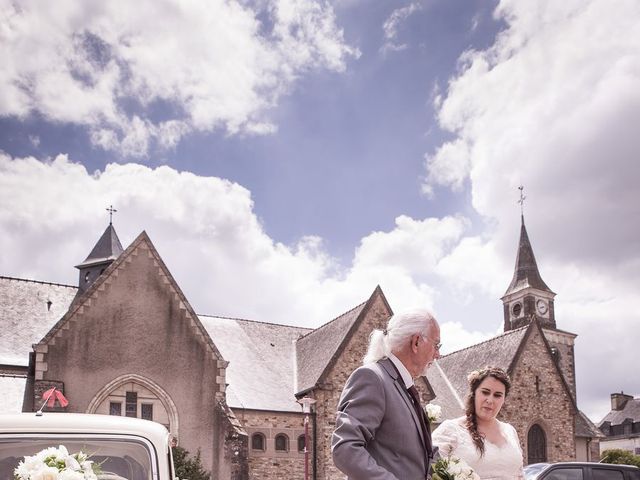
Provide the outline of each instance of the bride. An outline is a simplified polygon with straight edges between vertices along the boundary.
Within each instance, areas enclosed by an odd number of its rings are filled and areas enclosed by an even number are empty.
[[[468,380],[470,389],[466,402],[466,416],[451,420],[445,420],[432,434],[433,444],[439,447],[440,455],[445,456],[453,455],[465,461],[478,475],[482,480],[495,479],[503,480],[523,479],[523,456],[516,430],[509,424],[500,421],[496,418],[502,407],[511,385],[509,377],[504,370],[496,367],[488,367],[469,373]]]

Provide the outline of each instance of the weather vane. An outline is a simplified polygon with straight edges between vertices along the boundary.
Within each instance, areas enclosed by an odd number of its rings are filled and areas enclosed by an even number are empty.
[[[110,207],[105,210],[108,211],[110,216],[110,225],[112,225],[112,217],[113,213],[117,212],[117,210],[112,207],[114,206],[110,205]]]
[[[519,203],[521,207],[521,215],[523,215],[524,204],[526,197],[526,195],[524,195],[524,187],[525,186],[521,185],[517,188],[520,190],[520,197],[517,203]]]

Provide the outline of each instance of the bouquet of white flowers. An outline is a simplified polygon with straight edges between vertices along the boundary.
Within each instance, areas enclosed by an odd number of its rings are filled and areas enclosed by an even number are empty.
[[[440,420],[442,411],[440,406],[432,404],[426,404],[424,408],[426,414],[429,420],[429,422],[433,422],[437,423]]]
[[[459,458],[452,456],[447,457],[441,457],[433,466],[433,471],[432,480],[480,480],[480,478],[468,464]]]
[[[43,450],[32,456],[25,456],[24,460],[20,462],[14,471],[15,480],[97,480],[97,476],[94,472],[94,466],[92,461],[88,460],[88,456],[82,452],[78,452],[70,455],[65,447],[61,445],[58,448],[50,447]]]

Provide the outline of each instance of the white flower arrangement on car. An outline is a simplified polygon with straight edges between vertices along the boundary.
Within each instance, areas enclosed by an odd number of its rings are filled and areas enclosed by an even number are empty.
[[[436,463],[432,466],[433,470],[432,480],[480,480],[480,478],[468,464],[459,458],[452,456],[439,458]]]
[[[76,453],[70,454],[65,446],[61,445],[58,448],[50,447],[43,450],[32,456],[25,456],[15,469],[14,474],[15,480],[98,480],[94,470],[94,462],[88,459],[88,455],[80,451]]]
[[[429,420],[429,422],[436,423],[441,419],[442,410],[440,406],[429,403],[425,405],[424,409],[427,416]]]

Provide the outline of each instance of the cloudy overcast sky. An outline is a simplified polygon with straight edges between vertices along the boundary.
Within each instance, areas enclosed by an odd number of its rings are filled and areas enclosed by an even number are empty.
[[[197,313],[316,327],[365,300],[379,283],[395,311],[418,304],[432,307],[441,322],[445,353],[502,332],[502,295],[511,281],[519,232],[518,185],[526,186],[525,220],[543,279],[556,293],[557,327],[576,333],[578,404],[596,423],[608,412],[610,392],[640,393],[636,354],[640,338],[640,164],[640,4],[635,0],[494,1],[466,0],[348,0],[136,1],[0,1],[0,275],[76,285],[76,265],[84,259],[108,223],[107,205],[117,208],[113,223],[125,248],[145,229]]]

